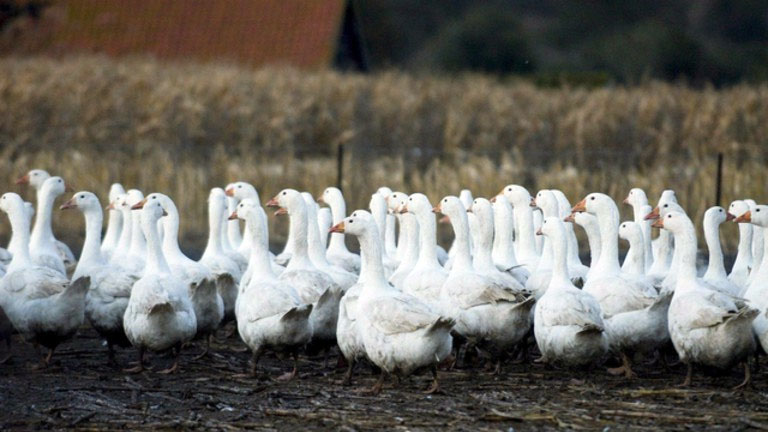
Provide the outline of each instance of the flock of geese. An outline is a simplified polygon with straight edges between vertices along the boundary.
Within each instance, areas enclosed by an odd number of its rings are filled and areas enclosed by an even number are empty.
[[[671,190],[664,191],[653,209],[643,189],[632,189],[624,201],[633,208],[634,220],[621,223],[617,203],[604,193],[591,193],[573,206],[559,189],[540,190],[533,198],[523,186],[507,185],[492,199],[473,198],[468,189],[432,204],[423,193],[404,194],[382,186],[371,197],[369,209],[347,212],[341,190],[330,186],[316,199],[309,193],[285,188],[265,204],[291,220],[285,249],[276,256],[269,251],[267,216],[256,189],[245,181],[211,189],[208,200],[209,240],[200,261],[191,260],[178,246],[180,215],[170,196],[112,185],[109,192],[107,231],[102,238],[103,204],[93,192],[75,192],[59,209],[78,209],[85,218],[85,239],[79,260],[55,237],[51,226],[55,200],[68,189],[63,179],[35,169],[16,181],[36,188],[36,208],[12,192],[0,196],[0,209],[7,214],[13,234],[7,249],[0,250],[0,334],[9,347],[13,330],[26,340],[50,349],[40,366],[47,365],[57,346],[74,335],[86,319],[107,343],[110,362],[114,362],[114,347],[134,346],[138,352],[138,364],[126,372],[144,371],[146,352],[173,351],[176,360],[163,374],[177,370],[180,348],[196,337],[206,342],[205,355],[214,331],[233,319],[240,337],[252,352],[254,376],[261,356],[270,351],[293,359],[293,369],[278,379],[295,378],[299,353],[324,353],[337,346],[348,366],[345,381],[351,380],[354,365],[363,360],[382,371],[372,391],[379,392],[387,375],[404,376],[425,368],[433,374],[430,392],[439,390],[438,369],[474,357],[499,370],[502,360],[525,353],[534,340],[542,356],[535,361],[566,367],[598,367],[613,358],[621,363],[609,372],[633,377],[632,363],[639,356],[653,356],[663,363],[673,351],[688,368],[684,385],[690,384],[694,365],[723,371],[742,364],[745,386],[750,382],[749,358],[768,347],[768,243],[762,234],[768,226],[768,207],[749,200],[734,201],[727,210],[714,206],[705,213],[703,226],[710,257],[703,276],[697,270],[697,235],[693,224]],[[718,227],[729,220],[738,223],[740,243],[731,273],[725,271]],[[448,252],[436,244],[437,213],[454,228],[455,238]],[[574,228],[585,229],[591,255],[590,266],[582,264]],[[358,238],[361,254],[351,253],[345,245],[345,234]],[[629,242],[629,250],[622,264],[619,258],[619,238]],[[661,229],[653,239],[652,228]]]

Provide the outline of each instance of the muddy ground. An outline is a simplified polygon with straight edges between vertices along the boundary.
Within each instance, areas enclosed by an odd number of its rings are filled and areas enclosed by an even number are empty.
[[[753,388],[736,392],[729,390],[742,380],[739,370],[723,377],[696,376],[691,389],[675,388],[684,378],[684,369],[679,366],[667,373],[662,367],[638,366],[639,378],[629,381],[597,369],[588,373],[550,369],[538,364],[507,364],[499,377],[477,368],[441,372],[443,394],[423,395],[430,382],[427,375],[413,377],[396,387],[389,382],[380,396],[370,396],[360,391],[373,385],[376,377],[366,370],[359,370],[352,387],[340,385],[344,369],[324,368],[321,358],[301,360],[300,378],[289,383],[238,377],[246,370],[250,357],[236,336],[216,342],[210,358],[193,360],[201,347],[192,345],[183,352],[181,371],[169,377],[148,371],[130,376],[107,364],[106,351],[94,331],[86,328],[75,339],[61,346],[51,367],[42,371],[29,368],[40,358],[32,346],[15,339],[14,357],[0,369],[0,430],[76,428],[86,430],[145,429],[270,430],[394,430],[480,430],[615,429],[717,430],[768,429],[768,366],[755,375]],[[261,360],[264,372],[273,378],[289,370],[289,363],[267,356]],[[151,354],[148,361],[156,370],[169,366],[172,358]],[[124,366],[136,359],[134,349],[120,350],[117,360]]]

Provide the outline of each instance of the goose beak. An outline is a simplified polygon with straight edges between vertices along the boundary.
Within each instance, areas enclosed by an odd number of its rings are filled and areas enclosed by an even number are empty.
[[[401,214],[403,214],[408,213],[408,209],[407,204],[403,205],[402,205],[397,212]]]
[[[625,204],[630,204],[629,199],[629,197],[628,197],[624,199],[623,202]]]
[[[432,212],[435,213],[441,213],[441,204],[436,205],[438,206],[433,207]]]
[[[446,215],[445,215],[439,219],[438,222],[439,223],[446,224],[450,223],[450,218]]]
[[[541,228],[539,228],[536,232],[535,234],[538,235],[543,235]]]
[[[276,216],[284,215],[288,214],[287,210],[285,208],[281,207],[274,212],[275,217]]]
[[[168,216],[168,214],[164,208],[163,211],[162,215],[163,217]]]
[[[644,220],[653,220],[658,219],[660,215],[660,211],[658,206],[657,205],[650,213],[644,217]]]
[[[75,202],[73,197],[72,199],[70,199],[60,206],[60,210],[72,209],[77,208],[77,206]]]
[[[473,213],[473,211],[471,207],[469,208],[467,208],[466,212],[469,213]]]
[[[234,220],[238,219],[237,211],[234,211],[229,215],[228,220]]]
[[[654,221],[650,227],[663,229],[664,227],[663,218],[659,218],[655,220]]]
[[[530,202],[529,206],[533,208],[537,208],[539,206],[537,206],[535,198],[532,197]]]
[[[266,203],[266,206],[269,207],[275,208],[276,207],[280,207],[277,200],[277,196],[275,196]]]
[[[344,233],[345,231],[345,225],[343,221],[342,221],[329,229],[329,233]]]
[[[26,174],[16,180],[15,183],[17,185],[25,185],[29,184],[29,176],[30,175]]]
[[[743,214],[737,217],[733,220],[733,222],[738,223],[747,223],[751,222],[751,211],[748,211]]]
[[[497,196],[493,196],[495,197],[490,198],[490,202],[493,203],[495,203],[497,198]]]
[[[736,216],[729,212],[727,212],[726,215],[726,223],[727,221],[731,221],[737,218],[736,217]]]
[[[231,188],[226,189],[225,194],[226,196],[233,197],[234,195],[234,188],[233,188],[229,187]]]
[[[142,200],[131,207],[131,210],[138,210],[143,208],[147,201],[146,198],[142,199]]]
[[[112,203],[111,201],[107,207],[105,207],[105,210],[113,210],[115,209],[114,200]]]
[[[324,200],[322,195],[320,196],[316,199],[316,202],[319,204],[325,204],[325,200]]]
[[[579,202],[572,208],[572,212],[586,212],[586,197]]]
[[[564,222],[574,222],[575,220],[575,213],[572,213],[570,214],[564,218]]]

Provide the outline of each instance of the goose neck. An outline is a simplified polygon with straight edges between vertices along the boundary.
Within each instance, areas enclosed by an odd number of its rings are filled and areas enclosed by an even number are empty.
[[[35,222],[31,235],[30,243],[38,245],[47,240],[53,239],[52,224],[52,215],[53,205],[56,197],[51,191],[41,191],[37,196],[37,204],[38,204]]]
[[[719,224],[706,220],[704,226],[704,233],[705,239],[708,249],[709,260],[707,269],[705,274],[709,277],[715,277],[724,279],[728,276],[725,271],[723,254],[719,234]]]
[[[343,197],[339,197],[338,199],[333,199],[330,204],[333,223],[335,225],[341,222],[346,216],[346,206]],[[329,248],[330,250],[341,251],[348,251],[345,242],[345,237],[343,233],[332,233],[330,237]]]
[[[170,273],[170,269],[162,250],[156,220],[147,219],[147,223],[143,223],[142,229],[146,238],[146,247],[147,251],[146,266],[144,275],[163,273]],[[139,219],[138,214],[136,218]]]
[[[131,255],[144,255],[147,247],[144,230],[142,228],[141,215],[140,210],[131,210],[131,216],[132,224],[130,244],[129,250]]]
[[[514,216],[517,226],[519,235],[518,242],[519,250],[521,254],[529,257],[538,256],[536,249],[536,241],[534,235],[533,212],[529,205],[516,205],[514,208]]]
[[[294,205],[289,210],[289,236],[292,240],[292,256],[287,269],[299,269],[314,268],[308,254],[308,221],[306,207],[303,205]]]
[[[361,270],[359,280],[365,282],[364,287],[387,284],[382,259],[382,247],[376,226],[373,224],[361,234],[358,237],[361,250]]]
[[[436,246],[436,224],[434,215],[430,212],[421,212],[415,215],[418,221],[419,243],[419,257],[418,261],[421,265],[428,266],[440,266],[437,259]]]
[[[454,246],[455,251],[453,264],[451,270],[452,272],[473,271],[473,266],[470,251],[470,244],[469,235],[468,218],[465,212],[459,212],[454,216],[450,216],[450,220],[454,230],[455,236]]]
[[[167,258],[182,256],[178,240],[179,226],[179,213],[173,209],[167,209],[168,215],[162,218],[163,228],[162,248],[165,255]]]
[[[85,238],[78,266],[86,266],[103,264],[104,262],[101,251],[100,239],[103,221],[103,216],[101,208],[98,207],[94,208],[90,208],[84,211],[85,225]]]
[[[550,286],[554,285],[559,286],[571,285],[567,267],[567,245],[564,231],[562,231],[560,236],[549,238],[552,250],[553,261],[552,262],[552,276]]]
[[[118,210],[113,209],[108,212],[109,217],[106,231],[103,244],[110,248],[114,248],[121,234],[123,223],[122,213]]]
[[[611,275],[619,273],[620,269],[618,261],[618,229],[619,219],[618,212],[614,205],[600,211],[597,215],[599,227],[601,243],[601,249],[596,272],[602,275]]]
[[[695,282],[697,276],[696,267],[696,256],[697,248],[695,231],[691,223],[686,229],[678,233],[674,234],[675,248],[675,252],[678,257],[677,267],[676,271],[677,277],[677,281]]]
[[[30,255],[29,247],[30,237],[30,220],[25,215],[10,213],[9,218],[11,225],[14,240],[18,240],[16,246],[13,251],[13,256],[10,264],[7,269],[7,273],[20,269],[29,267],[33,265]]]

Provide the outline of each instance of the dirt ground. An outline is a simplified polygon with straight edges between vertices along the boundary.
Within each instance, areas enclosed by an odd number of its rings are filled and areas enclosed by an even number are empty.
[[[236,336],[216,342],[211,357],[193,361],[201,346],[190,346],[183,352],[180,372],[167,376],[148,371],[130,376],[107,364],[106,350],[92,329],[83,329],[74,340],[60,346],[53,365],[44,371],[30,368],[40,357],[32,346],[15,339],[14,358],[0,368],[0,430],[76,428],[86,430],[145,429],[268,430],[438,430],[538,430],[557,429],[622,430],[628,429],[711,430],[768,429],[768,366],[755,375],[753,388],[735,393],[729,389],[742,381],[739,370],[722,377],[695,376],[694,385],[687,389],[675,388],[684,378],[684,369],[679,366],[666,373],[661,367],[639,366],[639,378],[630,381],[609,375],[602,368],[588,373],[550,369],[538,364],[507,364],[499,377],[479,369],[462,369],[441,373],[443,394],[427,395],[421,393],[430,384],[428,375],[417,376],[398,384],[388,383],[380,396],[370,396],[361,391],[373,385],[376,377],[365,368],[359,369],[352,386],[341,386],[343,369],[323,366],[322,359],[301,358],[300,379],[288,382],[237,377],[246,371],[250,356]],[[264,357],[261,364],[266,375],[276,377],[289,370],[289,364],[274,357]],[[148,361],[156,370],[170,365],[172,358],[149,354]],[[124,366],[136,359],[134,349],[120,350],[117,360]]]

